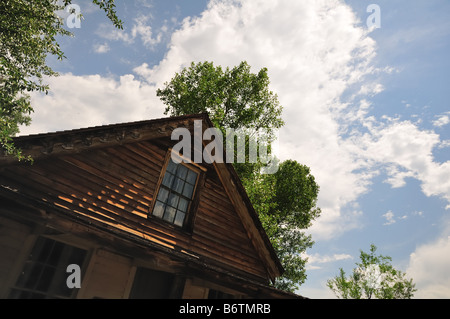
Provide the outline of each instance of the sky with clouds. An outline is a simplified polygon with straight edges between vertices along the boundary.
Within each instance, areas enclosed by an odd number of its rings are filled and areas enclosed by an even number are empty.
[[[333,294],[326,286],[326,281],[336,275],[340,266],[349,273],[359,258],[360,250],[368,251],[371,244],[375,244],[380,254],[391,256],[393,265],[414,279],[418,298],[450,298],[450,58],[450,3],[445,0],[422,1],[354,0],[241,0],[164,0],[116,1],[119,18],[124,22],[124,31],[115,29],[103,13],[87,0],[74,0],[83,15],[79,28],[70,29],[75,36],[58,39],[67,58],[62,62],[50,57],[47,62],[61,75],[47,80],[52,90],[48,95],[32,94],[35,111],[31,126],[22,128],[21,135],[163,117],[164,106],[154,93],[177,72],[194,61],[212,61],[217,65],[233,67],[244,60],[250,64],[254,73],[267,66],[273,92],[278,94],[286,124],[279,132],[279,157],[284,160],[290,158],[309,166],[320,187],[319,204],[323,214],[308,231],[316,244],[308,252],[307,279],[297,292],[310,298],[332,298]],[[70,20],[68,13],[61,12],[62,16]],[[368,10],[375,4],[379,11]]]

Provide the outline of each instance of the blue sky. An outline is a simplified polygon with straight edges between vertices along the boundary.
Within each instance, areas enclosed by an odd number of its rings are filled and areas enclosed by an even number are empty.
[[[22,128],[21,135],[162,117],[164,108],[154,91],[192,61],[210,61],[225,66],[233,66],[245,59],[255,72],[264,67],[268,67],[272,90],[277,93],[284,108],[285,127],[279,132],[280,159],[292,158],[310,167],[321,188],[319,199],[322,215],[310,229],[315,245],[308,252],[307,281],[297,292],[312,298],[332,298],[333,294],[324,284],[337,273],[340,266],[349,273],[358,260],[360,248],[367,252],[371,243],[376,244],[379,253],[392,257],[394,266],[406,272],[417,284],[416,298],[450,298],[450,59],[450,4],[447,0],[415,1],[308,0],[304,1],[278,0],[268,1],[256,0],[236,1],[178,0],[116,1],[119,16],[124,22],[124,31],[115,30],[103,14],[87,0],[73,0],[79,5],[84,18],[79,29],[71,29],[75,37],[59,39],[67,59],[61,62],[49,57],[49,64],[62,75],[47,80],[52,90],[48,96],[35,94],[31,97],[35,107],[32,126]],[[380,28],[369,29],[365,20],[372,14],[366,10],[371,3],[380,7]]]

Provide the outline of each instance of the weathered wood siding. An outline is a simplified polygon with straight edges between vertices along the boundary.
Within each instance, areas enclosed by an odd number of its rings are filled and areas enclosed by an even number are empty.
[[[127,257],[118,255],[103,249],[97,249],[91,257],[89,266],[86,272],[86,278],[84,278],[82,288],[78,294],[78,298],[85,299],[99,298],[106,299],[120,299],[127,298],[130,290],[135,269],[132,265],[132,259]]]
[[[23,266],[19,263],[22,261],[22,257],[23,248],[26,244],[32,231],[31,227],[4,217],[0,217],[0,298],[4,298],[8,292],[8,288],[13,282],[11,279],[17,275],[16,272]]]
[[[203,185],[199,186],[200,199],[194,222],[192,234],[161,223],[156,223],[147,218],[167,151],[164,143],[156,144],[148,141],[86,151],[78,154],[64,155],[36,161],[33,165],[23,164],[4,167],[0,173],[3,180],[12,188],[32,199],[45,202],[87,219],[99,221],[108,226],[140,237],[169,248],[188,253],[233,270],[244,271],[266,282],[267,274],[244,228],[240,219],[212,167],[208,171]]]

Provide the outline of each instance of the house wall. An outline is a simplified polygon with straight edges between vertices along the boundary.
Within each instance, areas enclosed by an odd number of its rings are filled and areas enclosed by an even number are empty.
[[[26,164],[13,165],[2,168],[1,175],[8,185],[30,201],[39,201],[86,220],[153,242],[166,248],[187,253],[197,258],[203,258],[206,262],[221,266],[232,272],[243,274],[263,283],[268,282],[266,270],[212,166],[208,167],[203,184],[198,189],[200,195],[198,207],[193,223],[192,232],[186,232],[171,226],[156,222],[147,218],[168,149],[167,142],[142,141],[124,145],[85,151],[81,153],[38,160],[31,166]]]

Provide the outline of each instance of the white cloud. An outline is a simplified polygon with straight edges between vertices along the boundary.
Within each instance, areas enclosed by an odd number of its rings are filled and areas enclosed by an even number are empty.
[[[394,187],[400,187],[405,185],[405,177],[413,177],[421,181],[422,190],[426,196],[440,196],[450,202],[450,161],[442,163],[435,162],[432,152],[435,147],[439,147],[442,144],[440,140],[439,135],[432,131],[420,130],[417,125],[408,121],[401,121],[394,119],[390,119],[387,124],[373,128],[370,135],[364,135],[359,141],[363,147],[362,148],[361,154],[374,163],[382,164],[386,165],[386,171],[389,177],[386,181]]]
[[[151,26],[147,24],[151,17],[142,15],[134,19],[135,23],[131,31],[131,35],[133,39],[140,35],[142,43],[149,48],[153,48],[157,44],[161,42],[162,36],[161,31],[154,39]]]
[[[385,182],[389,183],[392,187],[393,188],[398,188],[402,187],[406,185],[406,183],[405,179],[411,177],[415,177],[415,174],[411,171],[407,171],[401,170],[398,166],[394,165],[391,165],[386,168],[387,174],[388,172],[388,176],[385,181]]]
[[[437,120],[433,121],[433,125],[437,127],[442,127],[450,123],[450,117],[447,115],[441,115]]]
[[[109,45],[106,43],[102,43],[104,44],[94,44],[93,46],[94,52],[100,54],[107,53],[110,49]]]
[[[387,221],[383,224],[386,225],[390,225],[395,223],[396,222],[394,218],[394,213],[392,211],[388,211],[388,212],[383,215],[382,215],[386,220]]]
[[[103,77],[98,75],[78,76],[68,73],[47,80],[53,92],[48,95],[36,93],[31,96],[35,111],[32,115],[33,122],[31,126],[21,128],[21,134],[28,134],[71,129],[108,124],[156,118],[163,116],[163,106],[155,94],[155,88],[136,80],[133,75],[122,76],[118,79]]]
[[[415,298],[448,298],[450,294],[450,236],[448,236],[449,232],[445,232],[440,238],[433,242],[419,246],[410,256],[409,265],[406,271],[408,278],[412,278],[414,283],[416,283],[416,289],[418,290],[415,294]]]
[[[98,27],[94,34],[96,34],[101,37],[108,40],[121,41],[126,42],[124,43],[130,44],[134,41],[133,37],[124,30],[120,30],[116,28],[112,25],[108,23],[101,23]]]
[[[134,40],[139,37],[144,46],[151,49],[157,44],[161,42],[164,30],[166,30],[166,27],[162,27],[160,31],[155,37],[152,28],[149,24],[151,19],[151,15],[140,15],[134,19],[134,23],[129,33],[126,29],[120,30],[109,24],[104,23],[100,24],[98,28],[95,33],[99,36],[105,39],[117,41],[122,41],[127,44],[132,44],[136,41]]]
[[[366,95],[373,96],[377,94],[382,92],[384,89],[383,85],[382,85],[379,83],[371,83],[368,85],[363,85],[358,93],[358,94],[362,95]]]
[[[323,268],[317,264],[321,264],[330,263],[337,261],[345,260],[354,258],[351,255],[347,254],[334,254],[330,256],[328,255],[323,255],[317,254],[309,255],[305,253],[305,254],[301,255],[305,258],[308,258],[308,262],[306,268],[310,270],[319,269]]]
[[[443,148],[450,147],[450,140],[443,140],[445,141],[441,141],[441,142],[438,146],[438,148],[442,149]]]

